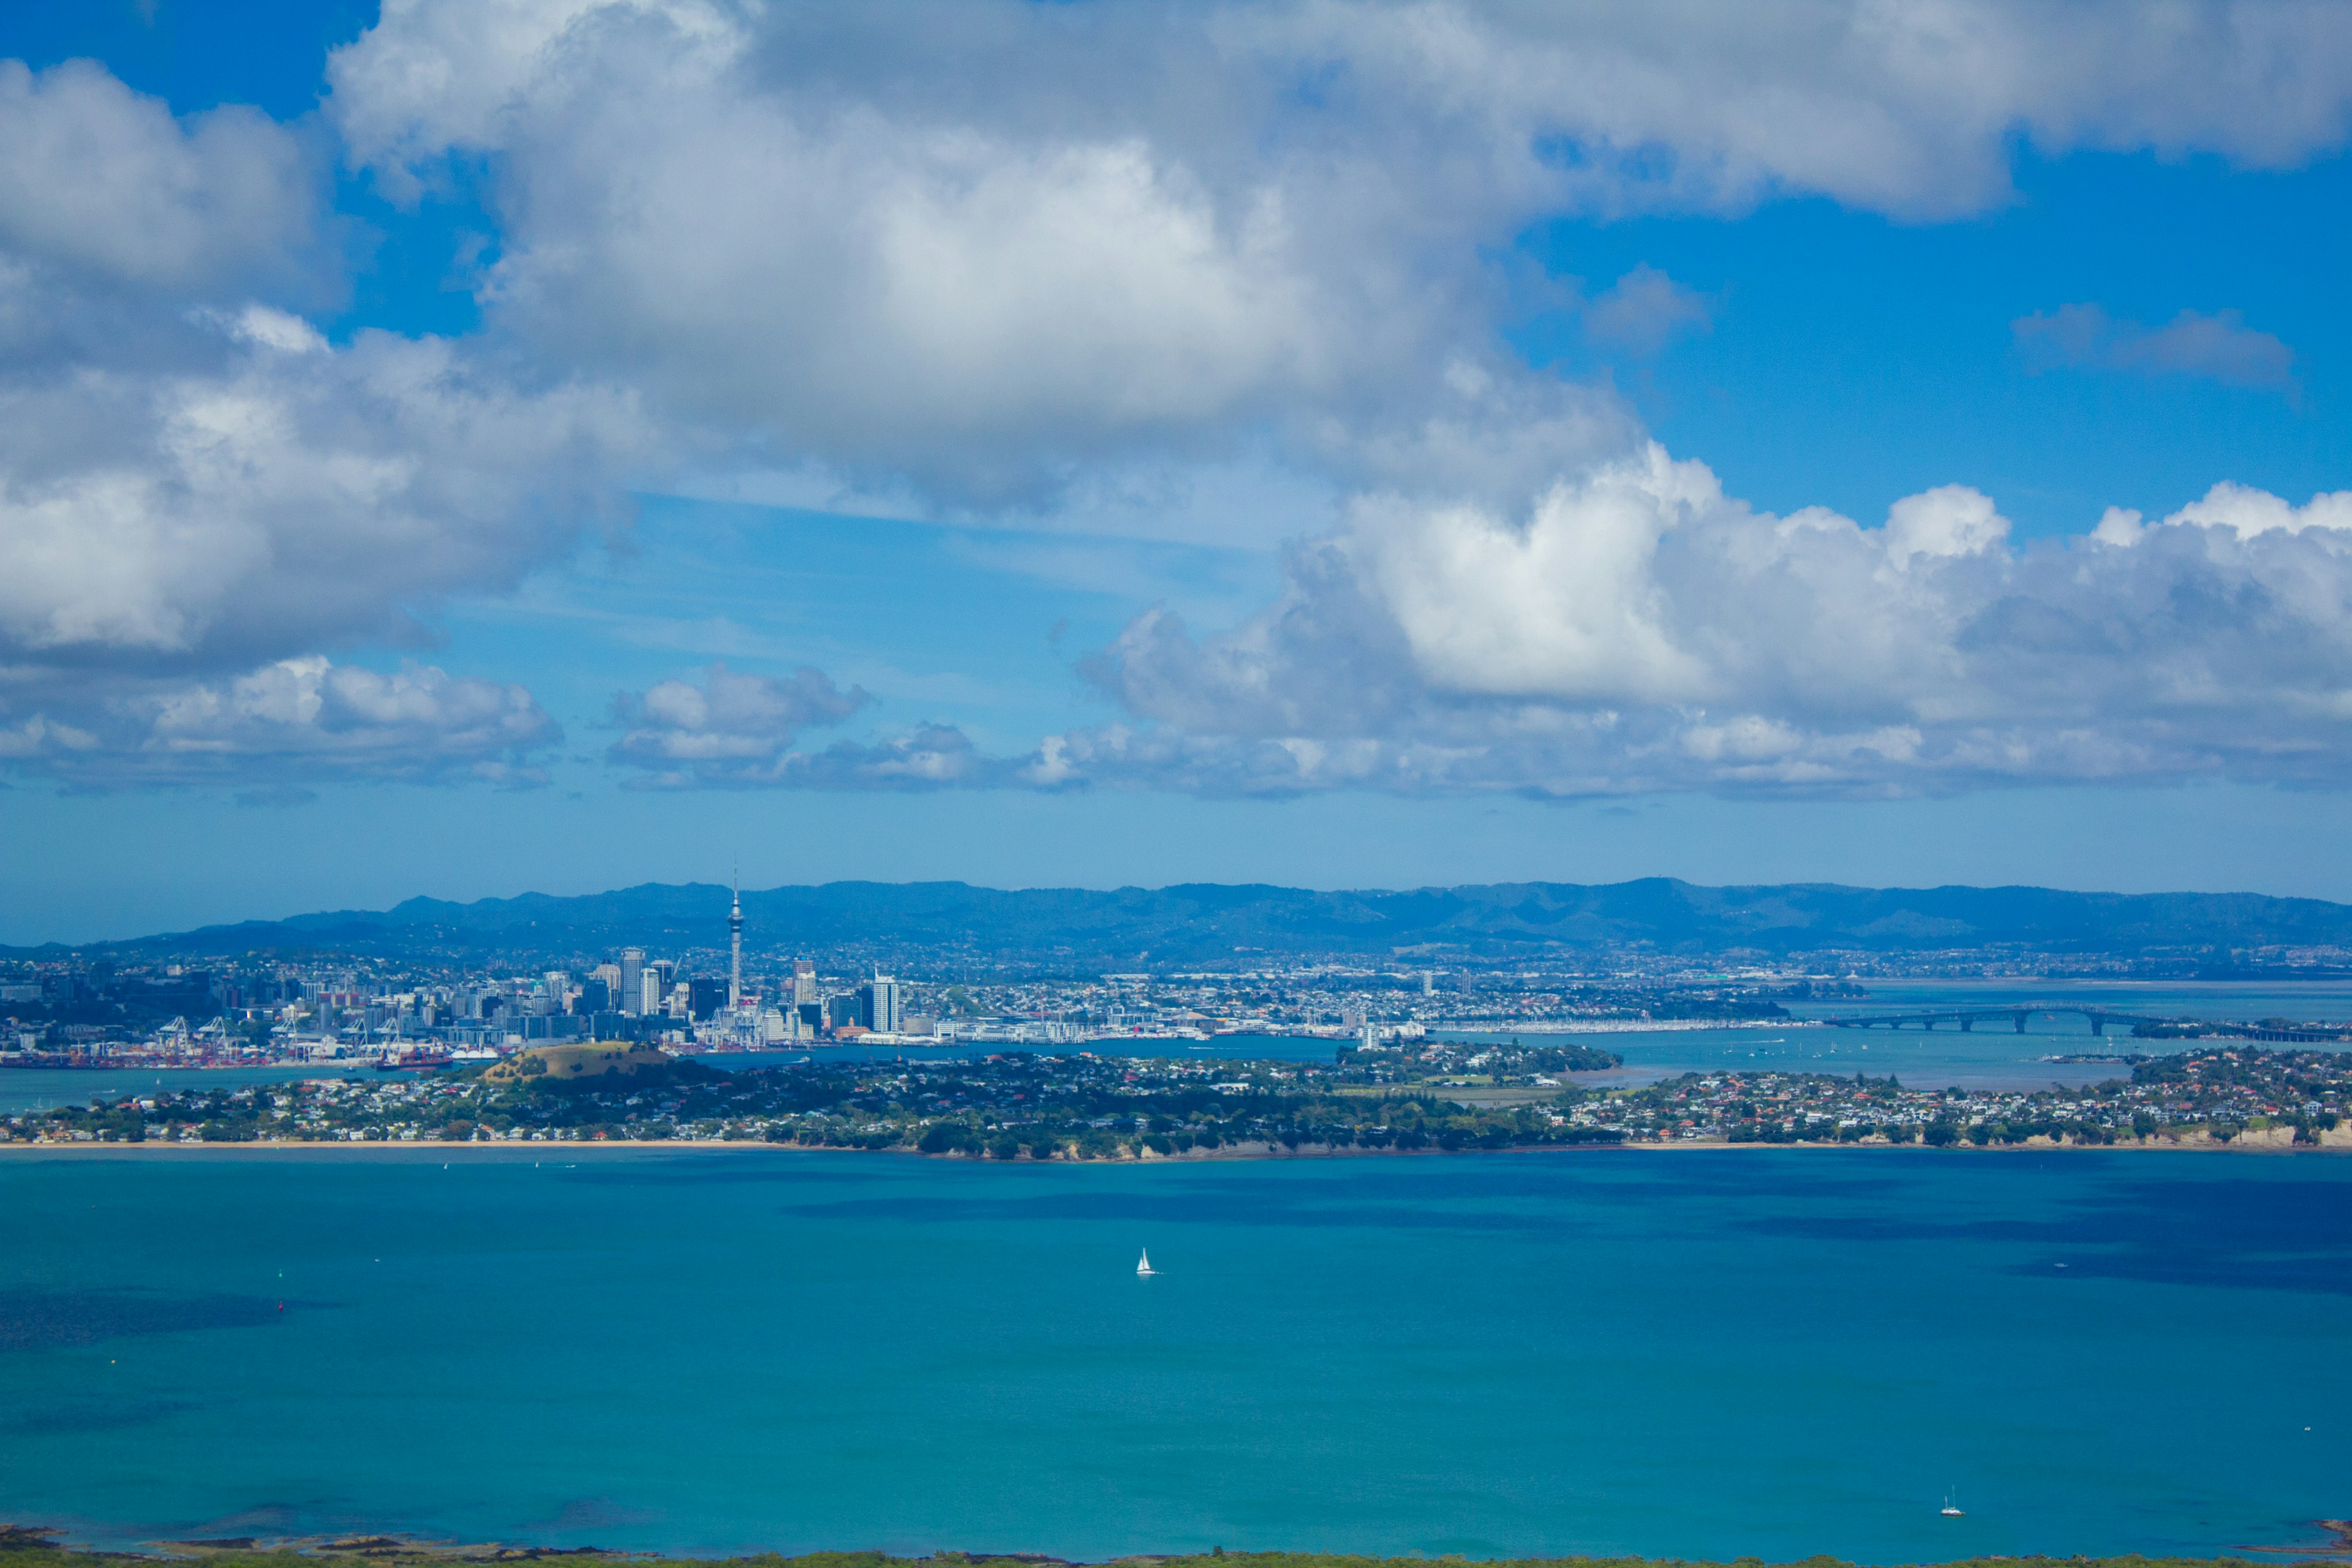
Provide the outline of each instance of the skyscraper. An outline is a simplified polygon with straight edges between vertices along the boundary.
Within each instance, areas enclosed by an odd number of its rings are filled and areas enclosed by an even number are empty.
[[[898,1033],[900,1028],[901,1014],[898,988],[895,980],[877,972],[870,986],[872,1001],[870,1027],[878,1033]]]
[[[740,902],[739,876],[735,885],[733,901],[729,921],[730,938],[731,957],[729,998],[729,1007],[733,1009],[740,1006],[742,998],[741,979],[743,916]]]
[[[632,947],[624,949],[619,968],[620,1011],[627,1015],[639,1015],[643,1013],[643,979],[646,955],[643,949]]]
[[[816,975],[813,961],[803,958],[794,960],[792,985],[793,1003],[797,1005],[814,1003],[821,999],[816,995]]]

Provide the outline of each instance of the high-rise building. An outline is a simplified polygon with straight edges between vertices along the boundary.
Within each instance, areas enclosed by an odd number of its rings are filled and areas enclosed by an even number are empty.
[[[877,973],[867,990],[870,994],[870,1027],[878,1033],[898,1033],[903,1020],[898,986],[894,979]]]
[[[697,978],[688,983],[688,1009],[690,1016],[698,1022],[708,1021],[717,1013],[722,1004],[722,987],[716,979]]]
[[[624,949],[619,966],[618,983],[620,1010],[626,1015],[641,1015],[646,1011],[644,1001],[645,952],[643,949],[632,947]]]
[[[816,974],[813,961],[803,958],[794,960],[791,998],[796,1006],[816,1002]]]
[[[651,1016],[662,1014],[666,1009],[667,992],[659,965],[652,965],[646,968],[641,976],[640,988],[635,1011],[642,1016]]]

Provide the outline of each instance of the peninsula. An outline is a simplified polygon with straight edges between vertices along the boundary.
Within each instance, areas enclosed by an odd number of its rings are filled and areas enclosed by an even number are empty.
[[[1690,1073],[1643,1085],[1608,1081],[1621,1058],[1586,1046],[1424,1042],[1412,1048],[1343,1049],[1330,1064],[1013,1052],[950,1060],[810,1060],[731,1071],[625,1043],[531,1048],[489,1066],[146,1095],[0,1120],[0,1140],[16,1143],[687,1142],[908,1152],[1000,1160],[1116,1160],[1293,1153],[1454,1152],[1588,1145],[1859,1144],[1863,1145],[2352,1148],[2352,1055],[2231,1044],[2118,1060],[2119,1076],[2093,1086],[2027,1092],[1906,1089],[1895,1079],[1777,1072]]]

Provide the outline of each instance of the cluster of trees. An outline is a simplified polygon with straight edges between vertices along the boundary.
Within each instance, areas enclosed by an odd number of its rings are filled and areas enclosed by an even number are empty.
[[[17,1119],[27,1133],[44,1125],[53,1135],[87,1133],[98,1141],[136,1142],[174,1128],[194,1127],[205,1142],[248,1142],[281,1129],[285,1124],[272,1092],[264,1087],[239,1090],[224,1089],[161,1097],[147,1110],[131,1096],[83,1106],[59,1108]]]
[[[1092,1159],[1134,1157],[1148,1152],[1164,1157],[1239,1144],[1414,1151],[1485,1149],[1622,1142],[1623,1134],[1616,1131],[1554,1125],[1548,1118],[1488,1112],[1447,1117],[1434,1121],[1386,1126],[1287,1122],[1256,1125],[1234,1122],[1177,1126],[1122,1133],[1107,1129],[1047,1122],[984,1126],[962,1122],[933,1122],[912,1144],[925,1153],[964,1153],[997,1159]]]

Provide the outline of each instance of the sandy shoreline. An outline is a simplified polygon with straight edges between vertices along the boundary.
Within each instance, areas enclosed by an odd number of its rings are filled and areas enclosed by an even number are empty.
[[[1043,1163],[1111,1166],[1265,1160],[1412,1158],[1685,1152],[1827,1151],[1971,1156],[2042,1152],[2155,1152],[2267,1155],[2352,1153],[2352,1126],[2328,1132],[2320,1146],[2293,1144],[2291,1128],[2243,1133],[2225,1143],[2202,1136],[2093,1144],[2060,1143],[2039,1138],[2014,1144],[1928,1146],[1922,1144],[1732,1142],[1723,1140],[1528,1145],[1493,1149],[1402,1149],[1247,1143],[1180,1152]],[[0,1143],[0,1159],[12,1154],[124,1154],[165,1158],[207,1154],[255,1157],[325,1153],[449,1159],[457,1155],[567,1160],[604,1152],[756,1152],[789,1155],[842,1154],[893,1156],[990,1164],[1034,1164],[1035,1160],[999,1161],[967,1152],[928,1154],[908,1147],[866,1150],[740,1140],[605,1140],[581,1142],[286,1141],[236,1142],[16,1142]]]

